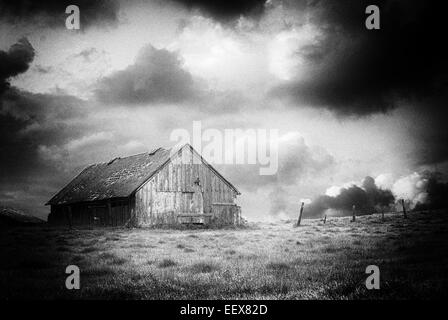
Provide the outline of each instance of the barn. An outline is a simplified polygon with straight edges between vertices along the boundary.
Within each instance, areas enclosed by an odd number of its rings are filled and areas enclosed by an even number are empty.
[[[153,151],[122,158],[116,158],[108,162],[95,164],[86,168],[50,200],[45,204],[51,206],[48,222],[55,225],[82,226],[132,226],[136,227],[155,226],[174,226],[195,224],[211,226],[239,225],[241,220],[241,209],[235,202],[239,191],[195,151],[191,145],[187,144],[177,150],[160,148]]]

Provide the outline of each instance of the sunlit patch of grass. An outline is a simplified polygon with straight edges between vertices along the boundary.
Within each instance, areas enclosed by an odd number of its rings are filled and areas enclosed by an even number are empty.
[[[91,264],[87,267],[83,268],[82,269],[81,271],[83,276],[98,277],[103,277],[112,275],[116,273],[116,269],[115,271],[112,267],[105,265],[99,265]]]

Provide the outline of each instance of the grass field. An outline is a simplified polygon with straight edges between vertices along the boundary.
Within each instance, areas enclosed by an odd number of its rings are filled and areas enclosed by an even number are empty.
[[[206,230],[101,229],[81,230],[54,229],[46,227],[0,230],[0,299],[54,299],[266,299],[427,299],[448,297],[448,217],[447,212],[410,213],[407,220],[398,214],[386,215],[384,222],[379,215],[358,217],[353,224],[349,218],[329,218],[325,224],[318,220],[303,220],[301,227],[293,228],[293,221],[268,224],[250,224],[246,229]],[[81,290],[67,290],[65,286],[65,267],[71,264],[79,266],[81,273]],[[379,266],[381,273],[381,290],[367,290],[365,286],[365,268],[372,264]]]

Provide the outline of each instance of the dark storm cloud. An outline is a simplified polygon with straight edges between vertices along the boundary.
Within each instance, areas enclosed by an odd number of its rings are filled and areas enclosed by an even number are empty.
[[[128,107],[139,106],[175,104],[181,108],[185,108],[210,114],[227,114],[237,112],[249,103],[248,99],[241,90],[224,90],[210,89],[202,79],[195,77],[183,67],[183,62],[178,53],[155,48],[150,44],[141,49],[134,63],[123,70],[117,71],[99,80],[96,85],[95,94],[98,101],[105,105],[110,106]],[[90,56],[98,51],[94,50],[85,50],[75,56],[81,57]]]
[[[346,188],[342,188],[339,194],[335,196],[322,195],[317,197],[305,210],[307,217],[318,217],[328,209],[333,209],[341,212],[347,214],[351,213],[353,205],[355,205],[357,214],[365,214],[374,212],[376,210],[383,210],[394,204],[395,198],[390,190],[384,190],[377,187],[373,178],[371,177],[366,177],[363,182],[361,187],[356,185]]]
[[[439,172],[431,172],[427,171],[422,174],[423,179],[427,179],[425,191],[427,195],[426,201],[423,203],[419,203],[415,206],[415,210],[438,209],[443,209],[448,207],[448,183],[447,176]]]
[[[9,79],[27,71],[30,65],[34,58],[35,54],[34,49],[30,43],[26,38],[21,38],[18,42],[10,47],[8,51],[0,50],[0,96],[4,91],[8,89],[9,85]]]
[[[109,76],[104,78],[99,81],[96,93],[97,98],[101,101],[108,104],[125,104],[140,105],[148,103],[174,103],[184,101],[194,97],[195,93],[194,82],[191,74],[183,69],[178,55],[167,50],[163,49],[157,49],[149,45],[141,50],[134,64],[123,70],[115,72]]]
[[[65,20],[68,15],[65,12],[67,6],[72,5],[78,5],[80,12],[81,26],[88,26],[105,23],[116,23],[118,19],[117,15],[119,8],[118,1],[112,0],[79,0],[75,1],[65,0],[47,0],[41,1],[19,0],[0,0],[0,18],[12,23],[19,23],[32,24],[38,26],[45,26],[65,28]]]
[[[60,186],[61,181],[65,181],[71,177],[72,173],[42,157],[41,150],[42,146],[62,145],[75,138],[83,135],[90,128],[83,124],[87,121],[81,121],[87,114],[83,101],[71,96],[64,95],[36,94],[24,91],[11,87],[4,92],[0,99],[0,202],[5,202],[12,205],[20,204],[22,208],[30,209],[33,214],[38,214],[45,219],[46,209],[41,206],[49,196]],[[78,124],[68,125],[69,121],[79,119]]]
[[[433,166],[448,161],[448,130],[446,130],[446,122],[448,118],[447,102],[448,100],[448,91],[436,98],[428,98],[423,101],[416,102],[416,106],[410,107],[410,111],[413,115],[409,122],[410,125],[408,129],[410,140],[414,142],[414,149],[408,156],[414,160],[414,164],[418,166],[422,165]]]
[[[427,191],[428,195],[427,203],[431,208],[438,209],[443,208],[447,208],[448,204],[448,183],[446,179],[441,174],[433,173],[430,176],[427,187]]]
[[[299,102],[329,109],[342,116],[350,115],[361,116],[387,111],[393,108],[400,99],[419,99],[429,96],[437,97],[445,91],[448,77],[447,50],[443,40],[446,36],[446,29],[445,17],[446,7],[442,1],[413,1],[383,0],[379,1],[347,0],[338,1],[320,0],[307,2],[305,7],[310,13],[312,23],[319,27],[324,34],[317,43],[301,49],[299,53],[312,67],[308,76],[285,83],[275,90],[275,94],[288,96]],[[365,26],[365,8],[371,4],[379,5],[381,15],[381,30],[367,30]]]
[[[203,13],[221,22],[226,22],[235,20],[242,16],[255,17],[261,16],[264,11],[264,7],[266,0],[172,0],[183,5],[190,9],[199,9]]]
[[[80,136],[85,129],[81,126],[69,126],[64,124],[65,120],[85,117],[83,101],[71,96],[29,93],[15,88],[11,88],[2,95],[0,110],[0,167],[5,171],[1,173],[0,184],[7,180],[15,180],[19,177],[26,178],[28,174],[35,172],[43,163],[38,157],[38,146],[48,144],[61,144],[74,137]]]

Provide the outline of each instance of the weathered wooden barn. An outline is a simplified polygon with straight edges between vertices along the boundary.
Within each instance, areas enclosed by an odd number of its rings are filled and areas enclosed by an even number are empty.
[[[215,226],[235,225],[240,223],[241,217],[240,207],[236,205],[235,201],[239,191],[193,149],[188,143],[176,151],[160,148],[148,153],[144,153],[122,158],[117,158],[105,163],[94,164],[86,168],[47,203],[52,208],[48,219],[49,223],[62,225],[119,226],[173,226],[185,224],[199,224]]]

